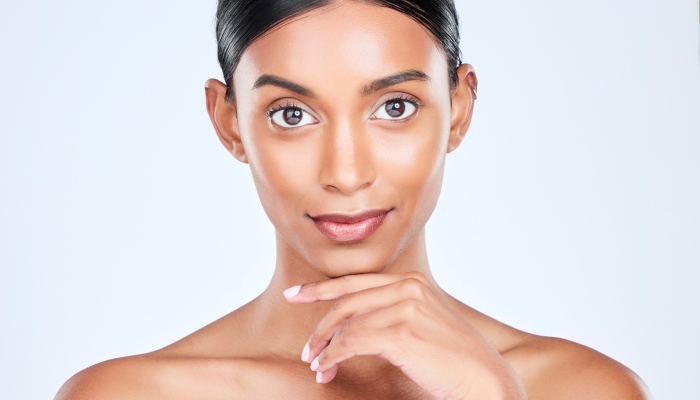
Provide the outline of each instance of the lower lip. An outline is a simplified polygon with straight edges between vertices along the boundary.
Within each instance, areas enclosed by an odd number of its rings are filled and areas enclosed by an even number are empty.
[[[314,219],[315,225],[319,231],[332,240],[346,243],[359,241],[365,239],[374,233],[382,223],[388,212],[388,211],[380,215],[368,218],[352,223],[348,223],[334,222]]]

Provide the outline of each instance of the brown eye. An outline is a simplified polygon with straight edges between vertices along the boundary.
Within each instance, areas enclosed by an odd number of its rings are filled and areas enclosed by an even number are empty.
[[[401,117],[404,113],[406,108],[403,101],[390,101],[385,104],[385,110],[388,115],[393,118],[397,118]]]
[[[301,122],[303,116],[303,112],[301,109],[297,108],[291,108],[284,110],[284,115],[283,117],[285,121],[288,125],[296,125],[300,123],[298,122]]]
[[[298,107],[293,107],[285,107],[271,113],[269,116],[273,123],[283,128],[292,128],[299,127],[315,123],[315,119],[309,113]]]
[[[417,110],[418,105],[416,103],[402,99],[394,99],[386,102],[376,111],[373,117],[378,119],[402,121],[414,114]]]

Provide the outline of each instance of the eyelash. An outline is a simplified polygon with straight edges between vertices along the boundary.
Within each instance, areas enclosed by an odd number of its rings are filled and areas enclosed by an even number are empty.
[[[267,118],[271,118],[273,114],[281,110],[284,110],[293,108],[297,108],[301,109],[305,112],[307,112],[300,107],[295,103],[291,103],[288,99],[286,105],[281,105],[281,104],[275,107],[270,108],[266,113]]]
[[[392,101],[404,101],[411,104],[416,108],[416,112],[421,108],[423,104],[415,98],[404,94],[400,94],[390,98],[383,102],[382,105]],[[272,117],[273,114],[279,111],[294,108],[298,108],[304,110],[295,103],[288,100],[285,105],[280,104],[267,110],[265,114],[268,119]],[[390,120],[390,122],[403,122],[409,119],[415,115],[415,113],[405,118],[396,120]],[[297,129],[296,127],[294,128],[282,128],[285,129]]]
[[[419,100],[411,96],[404,94],[400,94],[388,99],[381,104],[380,107],[384,105],[389,102],[396,101],[404,101],[411,104],[416,108],[415,112],[407,117],[401,119],[395,120],[389,120],[389,122],[395,123],[399,123],[404,122],[411,118],[413,118],[423,105]]]
[[[387,103],[387,102],[399,100],[401,101],[405,101],[412,104],[413,105],[418,108],[419,107],[423,105],[415,98],[411,96],[405,94],[401,94],[393,97],[389,99],[382,103],[383,104]]]

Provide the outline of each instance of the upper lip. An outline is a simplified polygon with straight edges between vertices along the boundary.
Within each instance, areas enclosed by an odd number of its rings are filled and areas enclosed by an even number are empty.
[[[390,209],[373,209],[350,214],[335,213],[333,214],[325,214],[313,216],[309,215],[312,219],[316,220],[332,222],[339,223],[354,223],[365,219],[379,216],[386,213],[390,211]]]

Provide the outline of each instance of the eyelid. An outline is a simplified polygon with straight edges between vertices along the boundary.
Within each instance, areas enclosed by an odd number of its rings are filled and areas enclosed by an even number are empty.
[[[402,100],[407,101],[412,103],[418,107],[423,106],[422,102],[415,96],[405,92],[400,92],[395,92],[387,93],[379,97],[375,102],[373,106],[373,113],[382,105],[389,101],[394,100]]]
[[[408,102],[415,106],[416,110],[413,114],[403,119],[391,120],[391,122],[399,122],[404,121],[411,118],[415,116],[423,105],[423,104],[417,97],[407,93],[403,92],[391,92],[383,95],[375,102],[373,106],[369,119],[380,119],[375,117],[376,114],[383,105],[390,101],[396,100],[400,100]]]
[[[273,113],[282,109],[293,108],[298,108],[310,114],[316,119],[318,119],[310,109],[310,108],[303,103],[294,98],[283,98],[273,101],[265,113],[265,115],[269,118]]]
[[[310,109],[311,108],[294,98],[281,98],[272,102],[265,113],[266,119],[278,129],[288,131],[302,128],[309,125],[317,124],[319,120]],[[291,108],[296,108],[309,115],[313,119],[312,123],[299,126],[286,127],[276,123],[273,119],[274,114],[282,110],[289,109]]]

